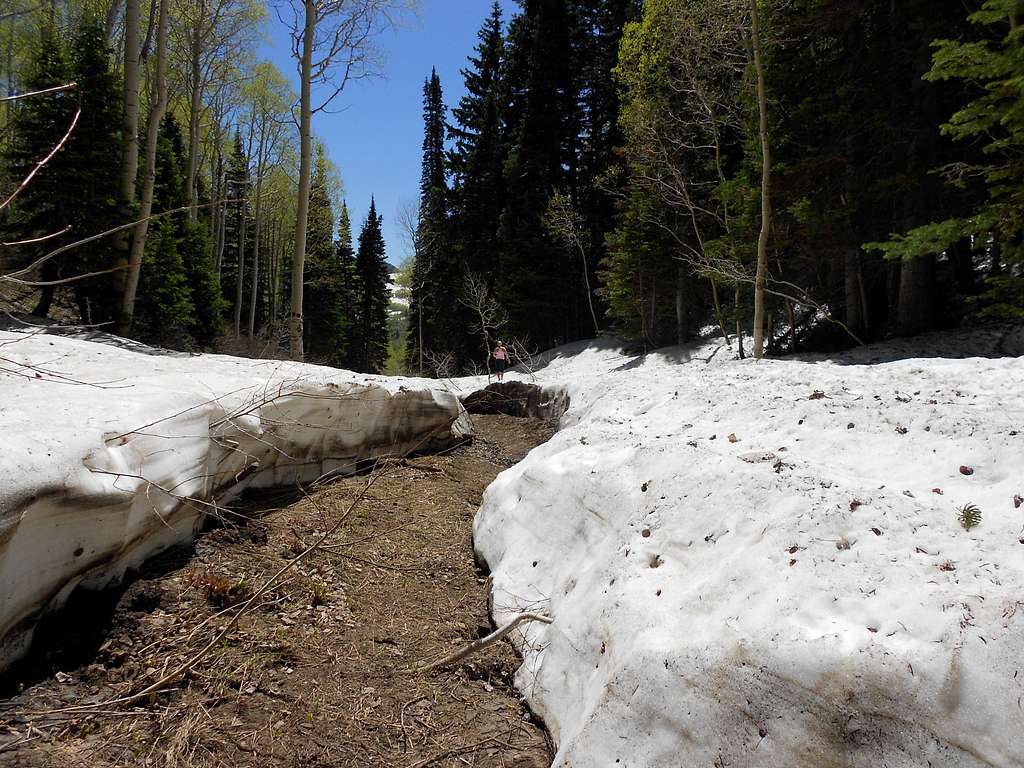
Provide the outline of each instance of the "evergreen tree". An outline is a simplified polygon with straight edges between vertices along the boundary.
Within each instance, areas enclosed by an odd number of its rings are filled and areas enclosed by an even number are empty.
[[[504,43],[500,5],[495,1],[490,15],[479,32],[475,56],[469,58],[470,67],[462,70],[466,92],[453,111],[454,122],[448,133],[455,142],[449,158],[452,181],[453,242],[466,266],[473,273],[491,282],[497,271],[495,240],[505,202],[504,180],[503,176],[506,153],[503,124],[507,91],[504,68]]]
[[[173,348],[209,348],[223,329],[223,315],[226,305],[218,290],[212,260],[212,245],[205,222],[190,222],[185,213],[152,221],[141,273],[134,328],[141,339]],[[181,129],[173,115],[168,114],[162,122],[157,154],[153,209],[157,212],[168,211],[186,206],[188,198],[182,165],[184,143]]]
[[[945,253],[952,260],[967,260],[966,278],[974,278],[974,250],[986,268],[985,289],[977,299],[985,316],[1024,318],[1024,123],[1024,8],[1018,0],[987,0],[969,19],[981,39],[956,39],[948,28],[936,43],[933,65],[925,78],[933,82],[980,84],[981,90],[942,126],[943,133],[960,142],[958,163],[950,167],[947,176],[954,189],[971,190],[974,178],[984,182],[985,195],[972,200],[968,210],[952,211],[960,214],[916,228],[887,242],[870,244],[892,257],[911,263]],[[969,150],[971,144],[982,149],[981,155]]]
[[[11,162],[21,178],[57,145],[73,121],[76,110],[80,110],[78,121],[66,144],[33,180],[19,198],[9,226],[19,240],[48,235],[69,228],[66,234],[20,250],[20,260],[28,261],[58,246],[110,229],[121,222],[116,202],[118,193],[119,99],[117,85],[111,69],[102,29],[94,22],[84,21],[73,42],[71,56],[66,55],[51,17],[44,25],[25,87],[31,91],[75,81],[76,89],[28,98],[16,119]],[[83,248],[73,249],[45,263],[40,273],[43,280],[54,280],[109,269],[115,260],[109,239],[103,239]],[[112,281],[105,275],[71,284],[83,322],[102,323],[112,318],[118,298],[111,289]],[[35,313],[45,316],[49,311],[55,289],[45,287]]]
[[[376,212],[375,202],[372,198],[370,209],[359,236],[356,264],[359,286],[357,324],[352,342],[352,357],[355,370],[368,373],[377,373],[382,369],[388,357],[389,334],[388,330],[389,276],[385,258],[385,248],[382,230],[382,218]]]
[[[940,264],[932,253],[901,265],[861,248],[866,240],[876,241],[932,219],[937,211],[954,214],[963,210],[975,193],[946,187],[935,169],[957,160],[953,143],[941,135],[937,125],[961,103],[962,89],[923,81],[931,62],[931,46],[936,37],[961,36],[968,31],[961,4],[911,0],[896,4],[883,0],[803,0],[779,6],[766,18],[770,43],[767,50],[768,85],[780,116],[773,131],[777,164],[775,234],[783,270],[774,276],[794,284],[865,340],[893,333],[915,333],[932,327],[939,319],[956,320],[949,302],[958,282],[956,264],[970,254],[951,252],[949,261]],[[849,336],[835,324],[820,329],[817,344],[851,344]]]
[[[246,154],[240,131],[236,131],[232,145],[232,150],[227,162],[225,190],[226,200],[224,215],[223,253],[220,274],[221,293],[227,307],[235,308],[237,301],[237,283],[240,259],[249,250],[246,243],[241,242],[243,230],[243,222],[250,214],[248,202],[250,186],[249,159]],[[245,227],[247,238],[251,227]],[[246,270],[243,262],[242,269]]]
[[[143,340],[169,347],[189,349],[194,345],[190,333],[195,314],[188,277],[181,251],[186,217],[182,215],[157,219],[151,223],[144,254],[135,313],[134,332]],[[162,122],[156,157],[153,210],[159,212],[186,205],[187,199],[179,160],[182,150],[181,131],[171,115],[167,115]]]
[[[357,365],[353,341],[358,334],[360,301],[361,292],[355,252],[353,247],[351,221],[347,204],[343,202],[339,219],[336,253],[340,288],[339,295],[339,305],[344,341],[344,352],[341,367],[352,369]]]
[[[592,0],[581,4],[582,27],[580,47],[580,93],[582,116],[582,141],[580,165],[579,205],[588,236],[587,270],[593,275],[607,253],[606,238],[615,219],[616,200],[624,198],[624,175],[620,172],[621,152],[625,139],[620,123],[620,90],[612,74],[616,67],[625,26],[640,16],[641,0]]]
[[[415,240],[415,261],[410,306],[409,342],[410,356],[417,356],[421,346],[424,351],[449,352],[461,359],[465,346],[465,321],[459,305],[452,301],[453,294],[457,297],[464,274],[460,256],[450,245],[445,150],[445,111],[440,80],[435,70],[423,87],[424,134],[418,218]]]
[[[345,359],[345,320],[343,302],[343,279],[340,260],[333,237],[334,217],[327,189],[327,162],[322,144],[318,145],[310,195],[307,231],[305,276],[306,282],[305,339],[304,346],[309,361],[340,367]]]

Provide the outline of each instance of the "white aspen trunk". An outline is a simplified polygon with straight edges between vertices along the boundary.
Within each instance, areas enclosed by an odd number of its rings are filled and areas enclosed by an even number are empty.
[[[761,226],[757,247],[757,261],[754,292],[753,356],[758,359],[764,356],[765,293],[767,269],[767,247],[770,231],[772,214],[770,196],[771,166],[766,91],[762,46],[760,35],[758,0],[751,0],[751,30],[753,54],[757,84],[757,96],[759,119],[759,132],[762,155],[761,208]]]
[[[316,11],[315,0],[304,0],[305,16],[300,73],[301,83],[300,112],[300,169],[298,187],[296,227],[292,270],[291,303],[289,318],[289,345],[291,356],[294,360],[302,361],[304,357],[303,348],[303,292],[304,266],[311,176],[312,154],[311,123],[312,113],[311,94],[312,60],[316,26]]]
[[[140,101],[140,0],[126,0],[125,8],[123,65],[124,71],[120,180],[119,189],[123,218],[130,222],[134,213],[139,147],[138,141]],[[128,278],[128,268],[130,261],[130,230],[125,229],[114,237],[114,245],[119,253],[117,265],[123,269],[113,273],[113,284],[118,295],[123,296]]]
[[[189,199],[189,221],[194,222],[197,217],[198,194],[197,183],[198,168],[199,124],[202,96],[200,58],[201,51],[200,44],[200,27],[197,21],[193,39],[190,43],[190,62],[192,82],[192,91],[190,96],[188,132],[189,136],[186,169],[186,181]]]
[[[145,156],[145,172],[139,212],[139,223],[135,226],[130,254],[126,281],[117,331],[123,335],[130,331],[133,319],[136,296],[152,207],[155,182],[155,163],[160,126],[167,106],[167,53],[169,0],[160,0],[157,34],[155,84],[156,96],[149,116]]]
[[[106,15],[104,25],[104,36],[105,42],[108,48],[112,47],[114,43],[114,34],[116,30],[118,16],[124,0],[111,0]]]

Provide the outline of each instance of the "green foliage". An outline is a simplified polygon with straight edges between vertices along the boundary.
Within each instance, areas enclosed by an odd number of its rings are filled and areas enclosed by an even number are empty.
[[[31,63],[24,87],[34,90],[76,81],[75,89],[26,99],[15,120],[11,154],[12,169],[21,178],[59,143],[80,110],[78,121],[66,144],[39,173],[18,200],[8,227],[15,240],[46,236],[68,227],[67,234],[20,250],[15,258],[26,262],[62,244],[110,229],[120,222],[118,198],[119,136],[120,111],[117,82],[110,68],[102,30],[92,22],[83,22],[73,40],[70,50],[65,50],[52,20],[45,23]],[[85,248],[73,249],[44,264],[40,275],[46,281],[110,269],[115,257],[111,241],[105,238]],[[73,291],[83,322],[104,322],[112,317],[117,297],[110,277],[102,276],[73,283]],[[36,312],[47,315],[54,290],[46,289]]]
[[[496,2],[478,34],[479,41],[463,75],[466,93],[452,111],[454,121],[448,132],[455,144],[447,159],[452,177],[451,201],[453,244],[469,271],[491,279],[496,269],[496,257],[493,240],[505,202],[504,168],[507,152],[505,144],[504,123],[508,84],[505,69],[506,48],[502,30],[501,6]]]
[[[151,224],[144,254],[140,280],[139,299],[136,306],[135,333],[145,341],[172,348],[191,349],[190,327],[194,312],[188,279],[179,249],[179,227],[174,221],[159,220]]]
[[[423,93],[424,139],[418,218],[415,235],[415,260],[411,285],[411,298],[409,310],[409,354],[419,349],[421,338],[424,350],[449,352],[461,359],[465,349],[467,322],[464,309],[450,298],[460,289],[465,270],[460,252],[452,247],[448,209],[450,196],[446,178],[447,166],[444,148],[445,112],[441,82],[435,70],[424,84]]]
[[[973,504],[967,504],[957,511],[957,521],[967,532],[981,524],[982,518],[981,510]]]
[[[388,307],[389,303],[389,274],[386,262],[384,241],[381,227],[383,218],[376,213],[375,201],[371,200],[371,206],[359,236],[356,264],[359,292],[357,299],[357,320],[351,339],[351,357],[354,370],[369,373],[380,373],[389,355]]]
[[[887,241],[868,243],[864,248],[881,250],[888,258],[905,259],[941,253],[963,238],[973,238],[977,249],[987,252],[994,265],[986,279],[987,288],[975,299],[983,315],[999,317],[1021,317],[1024,312],[1024,179],[1024,29],[1020,24],[1024,10],[1018,0],[985,0],[980,9],[967,17],[982,39],[968,40],[943,37],[935,41],[932,66],[925,79],[934,83],[968,83],[977,95],[954,113],[941,128],[943,134],[963,144],[967,155],[943,168],[952,187],[968,188],[979,178],[984,184],[988,199],[979,200],[967,216],[951,218],[894,235]],[[966,149],[980,146],[981,155]]]
[[[186,221],[182,225],[178,246],[184,262],[194,311],[188,331],[201,349],[210,349],[223,331],[223,315],[228,307],[221,294],[213,261],[213,245],[207,226],[200,222],[191,223]]]
[[[347,276],[342,273],[342,263],[339,257],[339,249],[334,240],[334,216],[328,194],[326,156],[322,146],[318,146],[309,203],[306,255],[305,344],[308,361],[340,367],[346,363],[346,310],[344,298],[344,288]],[[342,217],[347,220],[347,209],[343,208]]]
[[[250,250],[248,242],[252,228],[245,225],[246,242],[242,242],[243,230],[243,222],[251,217],[250,195],[251,191],[250,168],[250,160],[240,132],[236,130],[227,164],[224,194],[228,202],[225,204],[224,249],[221,266],[220,285],[225,306],[235,308],[238,300],[238,279],[240,258]],[[244,302],[244,285],[242,299]],[[243,271],[247,268],[242,264]]]
[[[189,349],[195,346],[193,331],[203,335],[202,329],[197,328],[197,307],[193,302],[194,279],[196,275],[185,261],[193,262],[197,255],[185,249],[199,246],[189,234],[190,226],[184,214],[151,221],[142,265],[135,317],[134,332],[137,337],[147,342],[178,349]],[[162,124],[157,146],[153,211],[159,212],[177,208],[185,204],[187,197],[181,163],[183,144],[180,128],[172,116],[168,115]]]

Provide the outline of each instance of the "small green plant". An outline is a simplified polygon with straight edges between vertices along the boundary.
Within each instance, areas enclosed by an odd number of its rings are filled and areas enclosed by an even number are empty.
[[[327,586],[321,582],[313,582],[311,592],[311,606],[315,608],[322,605],[326,605],[330,596],[330,592]]]
[[[967,531],[981,524],[982,515],[981,510],[973,504],[969,503],[958,510],[957,519],[961,526]]]

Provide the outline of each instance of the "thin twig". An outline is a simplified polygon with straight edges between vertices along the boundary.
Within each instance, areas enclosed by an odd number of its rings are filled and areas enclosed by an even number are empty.
[[[522,624],[532,622],[538,622],[546,624],[552,624],[554,619],[546,615],[535,613],[520,613],[506,626],[493,632],[485,637],[472,642],[455,652],[443,658],[428,665],[419,668],[415,671],[423,673],[431,671],[439,667],[456,663],[468,657],[485,649],[501,640]]]

